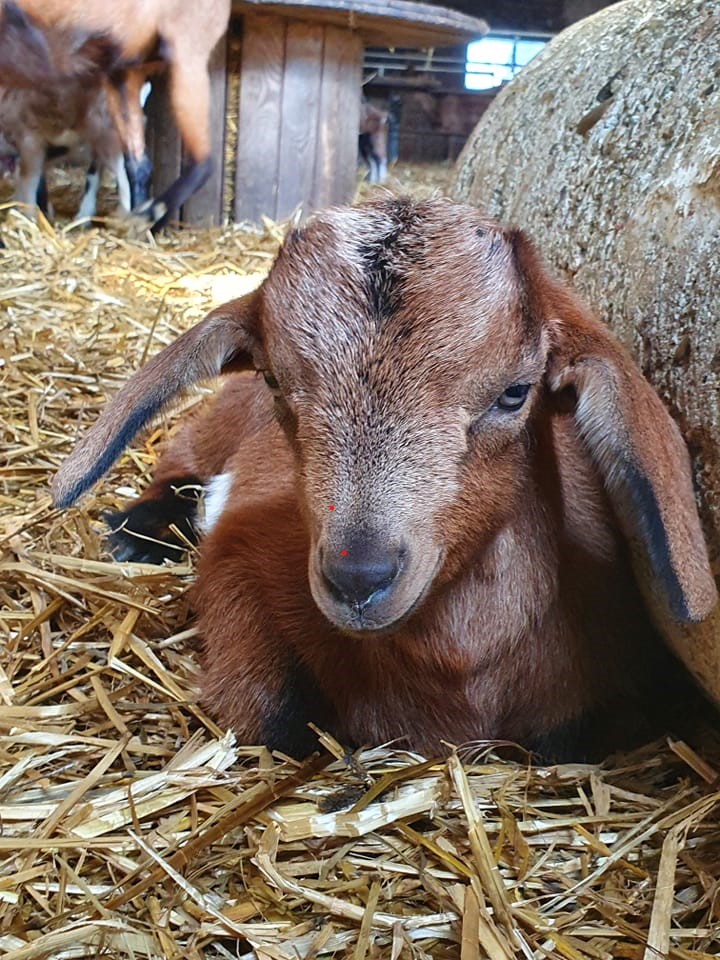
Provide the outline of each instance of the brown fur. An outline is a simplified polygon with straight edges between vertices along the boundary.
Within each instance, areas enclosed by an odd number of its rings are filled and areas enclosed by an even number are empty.
[[[159,51],[169,70],[169,90],[172,109],[189,161],[188,166],[151,209],[151,216],[156,220],[174,214],[190,193],[199,188],[210,173],[209,82],[208,65],[210,54],[226,28],[230,11],[230,0],[206,0],[202,3],[188,3],[184,0],[78,0],[17,0],[17,6],[47,34],[56,31],[75,36],[83,56],[83,73],[87,73],[88,49],[93,51],[94,76],[103,83],[110,111],[126,155],[140,166],[145,154],[144,124],[138,94],[147,73],[145,62]],[[9,38],[0,21],[0,83],[14,85],[36,81],[39,68],[36,56],[31,62],[34,79],[22,76],[22,57],[17,55],[23,40],[16,30]],[[45,84],[78,75],[78,68],[74,61],[67,63],[51,58],[50,68],[44,72]],[[14,60],[2,57],[3,46],[12,42]],[[30,48],[36,42],[33,35],[26,40]]]
[[[679,433],[650,387],[609,333],[546,273],[527,239],[450,202],[388,199],[360,207],[328,211],[289,238],[261,292],[216,310],[137,373],[63,465],[53,485],[56,502],[69,503],[108,467],[128,440],[173,395],[204,375],[253,367],[270,373],[271,390],[257,377],[233,376],[209,410],[179,433],[141,502],[162,497],[173,479],[192,474],[204,482],[223,471],[233,478],[224,511],[201,544],[194,598],[204,644],[203,697],[209,709],[244,740],[302,751],[304,722],[316,719],[348,742],[365,743],[401,737],[421,752],[475,738],[514,739],[554,757],[598,754],[676,722],[670,707],[684,685],[682,669],[664,649],[652,626],[648,604],[687,621],[705,617],[717,599],[692,495],[688,457]],[[401,559],[396,578],[360,603],[331,590],[327,576],[364,550]],[[513,413],[496,401],[514,384],[532,384],[525,406]]]
[[[19,155],[19,168],[15,199],[26,204],[35,204],[39,180],[43,174],[48,147],[60,145],[72,149],[77,145],[86,144],[99,170],[110,169],[123,188],[126,184],[122,147],[115,127],[108,115],[108,108],[104,88],[97,82],[83,76],[65,75],[50,84],[46,83],[32,87],[0,85],[0,132]],[[72,38],[61,32],[49,32],[46,45],[55,62],[56,56],[71,57]],[[129,211],[129,195],[121,190],[121,206]],[[93,207],[85,212],[90,216],[95,212]]]
[[[23,12],[15,3],[5,3],[0,12],[0,78],[1,82],[29,86],[45,83],[51,66],[51,58],[45,35]]]

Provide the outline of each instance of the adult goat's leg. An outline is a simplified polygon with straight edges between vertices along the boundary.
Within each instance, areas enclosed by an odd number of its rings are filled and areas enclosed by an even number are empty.
[[[25,136],[19,146],[19,171],[13,198],[16,202],[24,204],[31,208],[41,207],[43,213],[48,214],[48,205],[47,190],[43,175],[46,156],[45,145],[33,137]],[[28,211],[30,216],[34,216],[34,211]]]
[[[132,210],[140,208],[148,202],[151,164],[146,152],[144,116],[140,100],[140,91],[145,78],[138,70],[128,70],[113,76],[106,84],[106,92],[109,111],[122,145],[126,172],[130,190],[130,201]]]
[[[176,218],[183,203],[203,185],[211,174],[213,165],[210,153],[209,110],[210,100],[210,80],[206,61],[189,50],[179,50],[176,45],[172,51],[172,65],[169,84],[171,105],[183,146],[188,158],[180,175],[163,193],[154,200],[149,210],[150,218],[154,221],[153,230],[161,229],[170,220]]]
[[[84,191],[78,211],[75,220],[86,220],[94,217],[97,209],[97,199],[102,173],[102,166],[99,162],[97,157],[94,153],[86,174]]]

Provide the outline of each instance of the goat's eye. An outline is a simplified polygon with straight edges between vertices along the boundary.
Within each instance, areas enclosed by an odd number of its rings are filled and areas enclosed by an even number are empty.
[[[266,384],[271,390],[276,391],[280,389],[277,379],[273,376],[271,372],[267,371],[261,371]]]
[[[497,407],[503,410],[512,411],[520,409],[524,404],[527,398],[530,388],[530,384],[517,384],[509,387],[499,396],[496,402]]]

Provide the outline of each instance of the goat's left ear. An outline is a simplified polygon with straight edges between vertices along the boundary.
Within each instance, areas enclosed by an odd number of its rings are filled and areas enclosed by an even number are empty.
[[[104,474],[143,426],[170,403],[176,396],[197,382],[223,373],[253,368],[253,351],[257,344],[257,321],[259,293],[254,292],[215,309],[201,322],[188,330],[138,370],[112,400],[60,467],[52,482],[52,495],[56,506],[67,507]]]
[[[551,352],[547,381],[553,392],[571,388],[576,396],[575,417],[579,433],[602,479],[623,532],[643,568],[648,568],[651,587],[678,622],[695,622],[706,618],[718,599],[693,493],[690,459],[680,431],[658,397],[629,356],[604,325],[588,313],[563,285],[549,278],[528,240],[516,233],[514,246],[531,310],[541,312],[550,334]]]

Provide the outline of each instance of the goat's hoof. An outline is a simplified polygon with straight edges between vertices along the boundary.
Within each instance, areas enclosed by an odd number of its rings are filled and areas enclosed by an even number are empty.
[[[166,204],[161,201],[155,200],[149,200],[133,210],[133,214],[142,218],[151,225],[151,229],[153,233],[166,227],[168,223],[170,212]]]
[[[198,538],[195,524],[200,486],[193,477],[169,485],[160,499],[142,500],[125,510],[106,513],[102,518],[110,529],[105,541],[109,550],[117,561],[161,564],[166,561],[179,562],[190,548],[196,544]]]

